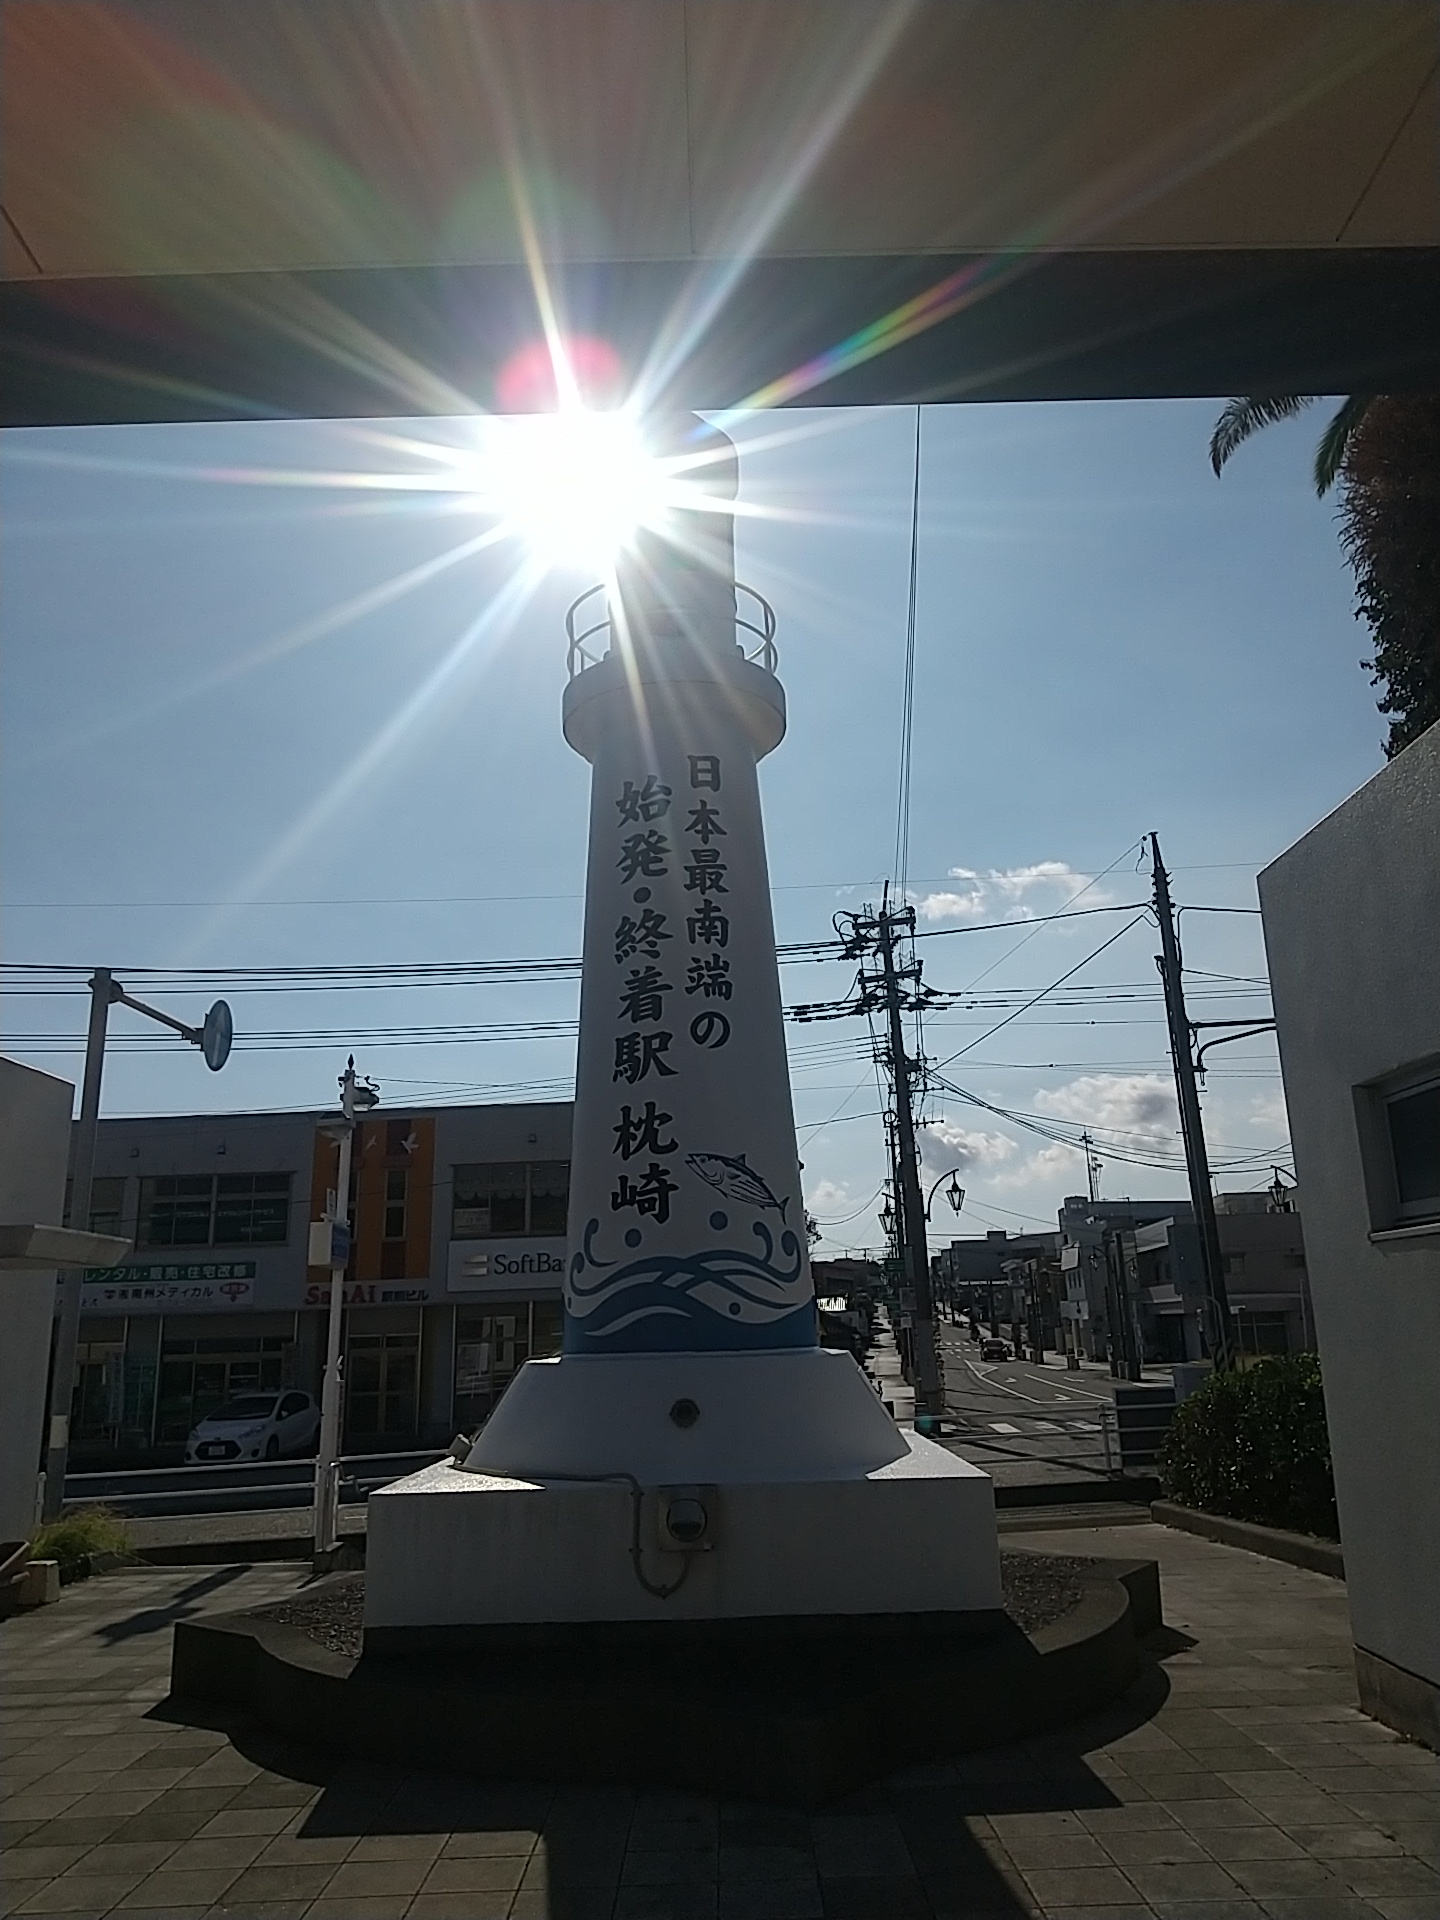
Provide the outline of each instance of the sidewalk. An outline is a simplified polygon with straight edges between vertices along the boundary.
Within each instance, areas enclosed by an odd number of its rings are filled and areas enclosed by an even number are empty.
[[[1154,1525],[1026,1534],[1025,1545],[1048,1551],[1159,1558],[1169,1627],[1156,1640],[1157,1662],[1113,1708],[1057,1735],[901,1775],[819,1815],[692,1797],[503,1786],[326,1761],[237,1724],[227,1731],[174,1722],[164,1706],[172,1621],[183,1614],[265,1603],[295,1590],[295,1567],[160,1569],[113,1574],[67,1590],[60,1604],[0,1626],[9,1753],[0,1828],[8,1853],[0,1913],[198,1920],[780,1920],[1434,1920],[1440,1913],[1440,1760],[1362,1717],[1355,1706],[1343,1584]]]

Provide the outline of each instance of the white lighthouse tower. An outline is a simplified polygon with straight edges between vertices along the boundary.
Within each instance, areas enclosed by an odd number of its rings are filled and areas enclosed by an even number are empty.
[[[934,1443],[897,1428],[852,1357],[817,1347],[756,766],[786,731],[771,612],[755,595],[737,602],[731,513],[738,467],[732,442],[691,415],[658,422],[653,450],[696,470],[695,503],[640,537],[618,563],[613,591],[585,596],[572,612],[565,737],[593,768],[563,1354],[525,1366],[467,1454],[378,1492],[370,1501],[366,1622],[372,1634],[521,1623],[966,1612],[1000,1605],[993,1493],[987,1476]]]

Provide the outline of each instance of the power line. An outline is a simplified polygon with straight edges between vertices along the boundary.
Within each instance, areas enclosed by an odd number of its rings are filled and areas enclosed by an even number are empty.
[[[914,464],[902,707],[902,719],[894,870],[898,895],[902,903],[907,899],[908,861],[910,827],[915,669],[918,592],[918,540],[921,462],[922,407],[917,404],[915,410]]]
[[[1022,1005],[1011,1012],[976,1039],[939,1064],[942,1068],[952,1063],[1037,1004],[1056,988],[1062,985],[1127,933],[1145,916],[1138,912],[1135,917],[1065,973]]]

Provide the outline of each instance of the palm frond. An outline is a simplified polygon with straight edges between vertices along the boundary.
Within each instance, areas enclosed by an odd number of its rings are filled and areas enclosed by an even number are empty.
[[[1236,398],[1229,401],[1216,422],[1210,445],[1210,457],[1213,470],[1218,476],[1226,462],[1242,443],[1265,426],[1296,415],[1312,403],[1314,396],[1281,396]]]
[[[1333,484],[1343,465],[1351,437],[1363,418],[1375,396],[1367,394],[1351,395],[1345,400],[1327,427],[1318,445],[1314,465],[1314,477],[1317,495],[1323,497]]]

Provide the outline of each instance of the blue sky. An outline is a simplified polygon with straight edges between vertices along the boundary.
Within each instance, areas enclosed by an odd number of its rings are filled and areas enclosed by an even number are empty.
[[[560,737],[564,609],[589,576],[562,570],[521,594],[513,541],[441,562],[488,527],[475,502],[340,484],[342,477],[416,467],[405,440],[464,441],[466,422],[272,423],[7,433],[0,445],[3,492],[3,884],[6,960],[164,967],[355,964],[569,956],[579,953],[588,771]],[[1308,481],[1318,414],[1264,434],[1216,481],[1205,458],[1214,401],[939,407],[924,411],[910,858],[928,981],[978,998],[927,1023],[926,1048],[961,1086],[1008,1112],[1110,1129],[1104,1193],[1179,1194],[1178,1152],[1151,925],[1139,923],[1056,994],[985,1040],[987,1029],[1110,937],[1128,914],[985,931],[988,922],[1143,899],[1137,842],[1156,829],[1184,903],[1253,909],[1255,872],[1380,766],[1382,733],[1333,518]],[[810,410],[740,419],[739,573],[775,605],[791,733],[761,771],[780,941],[823,938],[834,913],[876,898],[894,860],[914,412]],[[381,1081],[387,1106],[568,1090],[573,1037],[382,1045],[363,1030],[573,1020],[576,985],[563,979],[380,992],[230,993],[241,1038],[223,1075],[117,1012],[103,1110],[118,1114],[324,1105],[349,1045],[246,1040],[247,1035],[353,1034],[358,1063]],[[808,1193],[831,1250],[871,1244],[884,1147],[862,1022],[792,1027],[792,1071]],[[1072,1150],[952,1095],[929,1100],[931,1173],[959,1164],[969,1197],[960,1232],[1045,1219],[1085,1178]],[[1205,1110],[1223,1185],[1262,1186],[1288,1135],[1272,1044],[1260,1039],[1217,1053]],[[1200,1015],[1225,1018],[1264,1007],[1262,942],[1254,915],[1193,912],[1181,922]],[[7,1053],[77,1079],[83,1000],[12,996],[3,1021]],[[781,976],[787,1002],[837,996],[849,980],[843,966],[792,965]],[[199,1017],[210,995],[155,992],[184,1017]]]

